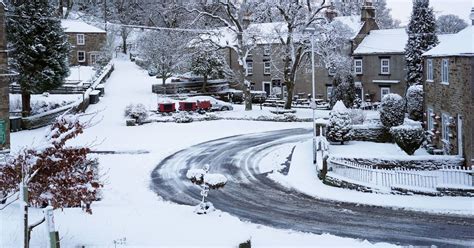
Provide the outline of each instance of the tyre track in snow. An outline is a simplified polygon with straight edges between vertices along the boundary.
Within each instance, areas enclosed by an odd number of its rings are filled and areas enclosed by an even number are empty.
[[[224,189],[210,192],[208,200],[212,202],[216,208],[236,216],[243,220],[278,228],[289,229],[317,234],[328,233],[339,236],[368,240],[372,242],[386,242],[405,245],[465,246],[474,246],[474,221],[474,217],[443,215],[339,202],[320,199],[286,188],[268,178],[266,173],[259,172],[258,163],[270,150],[289,143],[296,143],[311,137],[311,129],[291,129],[254,134],[234,136],[203,143],[178,152],[161,161],[152,173],[152,189],[165,200],[187,205],[197,205],[201,198],[199,188],[188,181],[185,176],[189,168],[200,168],[209,163],[211,173],[223,173],[229,179]]]

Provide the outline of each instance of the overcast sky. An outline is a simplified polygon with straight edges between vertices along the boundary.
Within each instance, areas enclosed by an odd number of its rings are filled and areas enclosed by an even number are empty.
[[[470,23],[469,15],[471,9],[474,5],[474,0],[430,0],[430,4],[434,9],[436,16],[447,14],[456,14]],[[412,8],[412,0],[386,0],[388,7],[392,9],[392,16],[402,22],[402,25],[406,25],[408,23]]]

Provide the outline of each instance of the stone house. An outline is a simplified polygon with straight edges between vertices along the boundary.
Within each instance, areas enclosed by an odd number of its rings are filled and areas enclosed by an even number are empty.
[[[8,80],[9,73],[7,59],[7,45],[6,40],[5,13],[6,11],[4,3],[0,0],[0,153],[4,150],[8,150],[10,147],[10,136],[9,103],[9,78]]]
[[[68,40],[71,46],[70,65],[77,65],[90,66],[95,64],[98,59],[102,49],[106,42],[107,36],[106,31],[90,25],[82,21],[68,20],[62,20],[61,23],[68,37]]]
[[[429,51],[423,54],[424,58],[425,73],[424,78],[424,89],[425,127],[431,138],[431,145],[433,153],[440,154],[458,155],[464,157],[468,166],[474,165],[474,69],[474,8],[471,17],[473,20],[473,25],[469,26],[465,29],[443,40],[435,47]]]

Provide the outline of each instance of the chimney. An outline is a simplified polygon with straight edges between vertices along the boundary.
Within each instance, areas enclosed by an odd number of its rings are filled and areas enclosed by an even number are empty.
[[[361,9],[361,21],[364,22],[372,20],[375,20],[375,9],[373,5],[372,0],[364,0],[364,4]]]
[[[334,19],[334,18],[338,16],[338,14],[332,2],[331,3],[331,4],[329,8],[325,11],[325,16],[328,21],[328,22],[332,22]]]
[[[471,10],[470,17],[472,23],[470,24],[473,25],[474,25],[474,6]]]

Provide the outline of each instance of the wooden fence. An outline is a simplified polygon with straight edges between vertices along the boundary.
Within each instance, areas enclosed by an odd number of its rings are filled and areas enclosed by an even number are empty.
[[[435,190],[438,188],[474,188],[473,179],[474,171],[474,167],[445,166],[438,170],[426,171],[411,169],[375,169],[370,166],[362,165],[355,163],[338,159],[332,158],[328,160],[329,166],[334,174],[365,184],[389,188],[397,187],[404,188],[412,188],[423,190]]]

